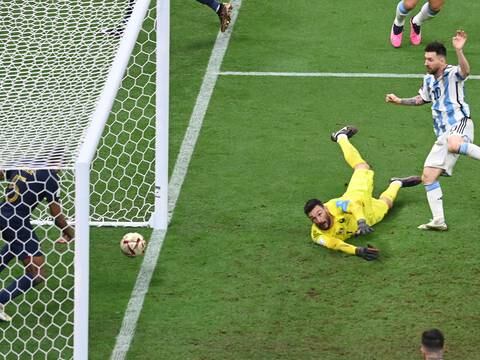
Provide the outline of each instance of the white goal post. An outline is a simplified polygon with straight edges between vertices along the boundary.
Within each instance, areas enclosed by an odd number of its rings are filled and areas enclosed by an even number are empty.
[[[44,280],[41,288],[36,286],[5,304],[6,312],[12,316],[12,322],[0,328],[0,349],[7,345],[6,358],[21,358],[31,356],[36,359],[59,358],[88,359],[89,263],[90,226],[114,226],[166,228],[168,217],[168,157],[170,0],[81,0],[77,2],[17,0],[0,4],[0,87],[0,117],[6,119],[0,138],[0,168],[2,172],[25,170],[52,169],[59,170],[60,196],[64,213],[69,223],[75,227],[75,242],[59,250],[52,233],[58,230],[45,204],[31,211],[32,224],[51,275]],[[25,271],[18,261],[14,268],[9,264],[0,276],[0,287],[4,289],[17,273]],[[37,331],[43,334],[38,341],[21,337]],[[37,313],[38,306],[49,307],[46,315]],[[7,239],[2,238],[0,246],[8,245]],[[51,322],[55,327],[54,331],[47,328]],[[65,330],[55,323],[65,323]],[[49,295],[54,304],[48,304]]]

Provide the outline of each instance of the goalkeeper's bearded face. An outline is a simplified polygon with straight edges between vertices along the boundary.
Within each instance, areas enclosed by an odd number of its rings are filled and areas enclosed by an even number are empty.
[[[318,205],[317,205],[309,212],[308,216],[315,225],[322,230],[326,230],[330,228],[331,226],[332,221],[327,209],[325,207]]]

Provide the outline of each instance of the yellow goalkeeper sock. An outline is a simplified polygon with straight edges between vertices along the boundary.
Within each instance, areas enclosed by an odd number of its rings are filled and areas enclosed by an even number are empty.
[[[337,141],[337,142],[340,146],[343,153],[345,159],[348,164],[353,168],[357,165],[362,163],[366,163],[366,162],[361,156],[357,149],[351,144],[346,135],[339,135]]]
[[[393,203],[395,200],[402,185],[401,184],[399,181],[393,181],[388,187],[380,196],[380,198],[386,198],[390,200]]]

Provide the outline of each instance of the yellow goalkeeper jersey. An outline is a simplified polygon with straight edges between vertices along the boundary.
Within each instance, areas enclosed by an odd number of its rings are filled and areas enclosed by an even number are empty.
[[[325,206],[333,217],[333,223],[329,230],[321,230],[314,224],[312,224],[311,231],[311,236],[313,241],[318,244],[334,250],[339,250],[354,255],[356,247],[343,241],[355,235],[358,228],[357,219],[364,218],[363,207],[361,203],[340,198],[336,199],[332,199],[323,205]]]
[[[330,229],[326,230],[322,230],[312,223],[311,232],[311,237],[314,242],[328,248],[345,252],[349,254],[355,254],[356,246],[343,242],[354,235],[358,229],[357,221],[360,219],[365,219],[368,225],[372,226],[382,220],[388,210],[386,202],[372,197],[373,183],[373,170],[355,170],[346,192],[339,198],[333,199],[324,204],[333,218],[333,223]]]

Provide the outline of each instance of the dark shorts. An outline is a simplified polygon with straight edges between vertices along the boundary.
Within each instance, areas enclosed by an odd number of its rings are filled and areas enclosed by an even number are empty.
[[[2,237],[9,247],[11,252],[15,254],[20,260],[33,256],[41,256],[43,255],[40,249],[40,243],[30,223],[30,218],[22,218],[15,216],[6,219],[4,214],[0,214],[0,229]]]

